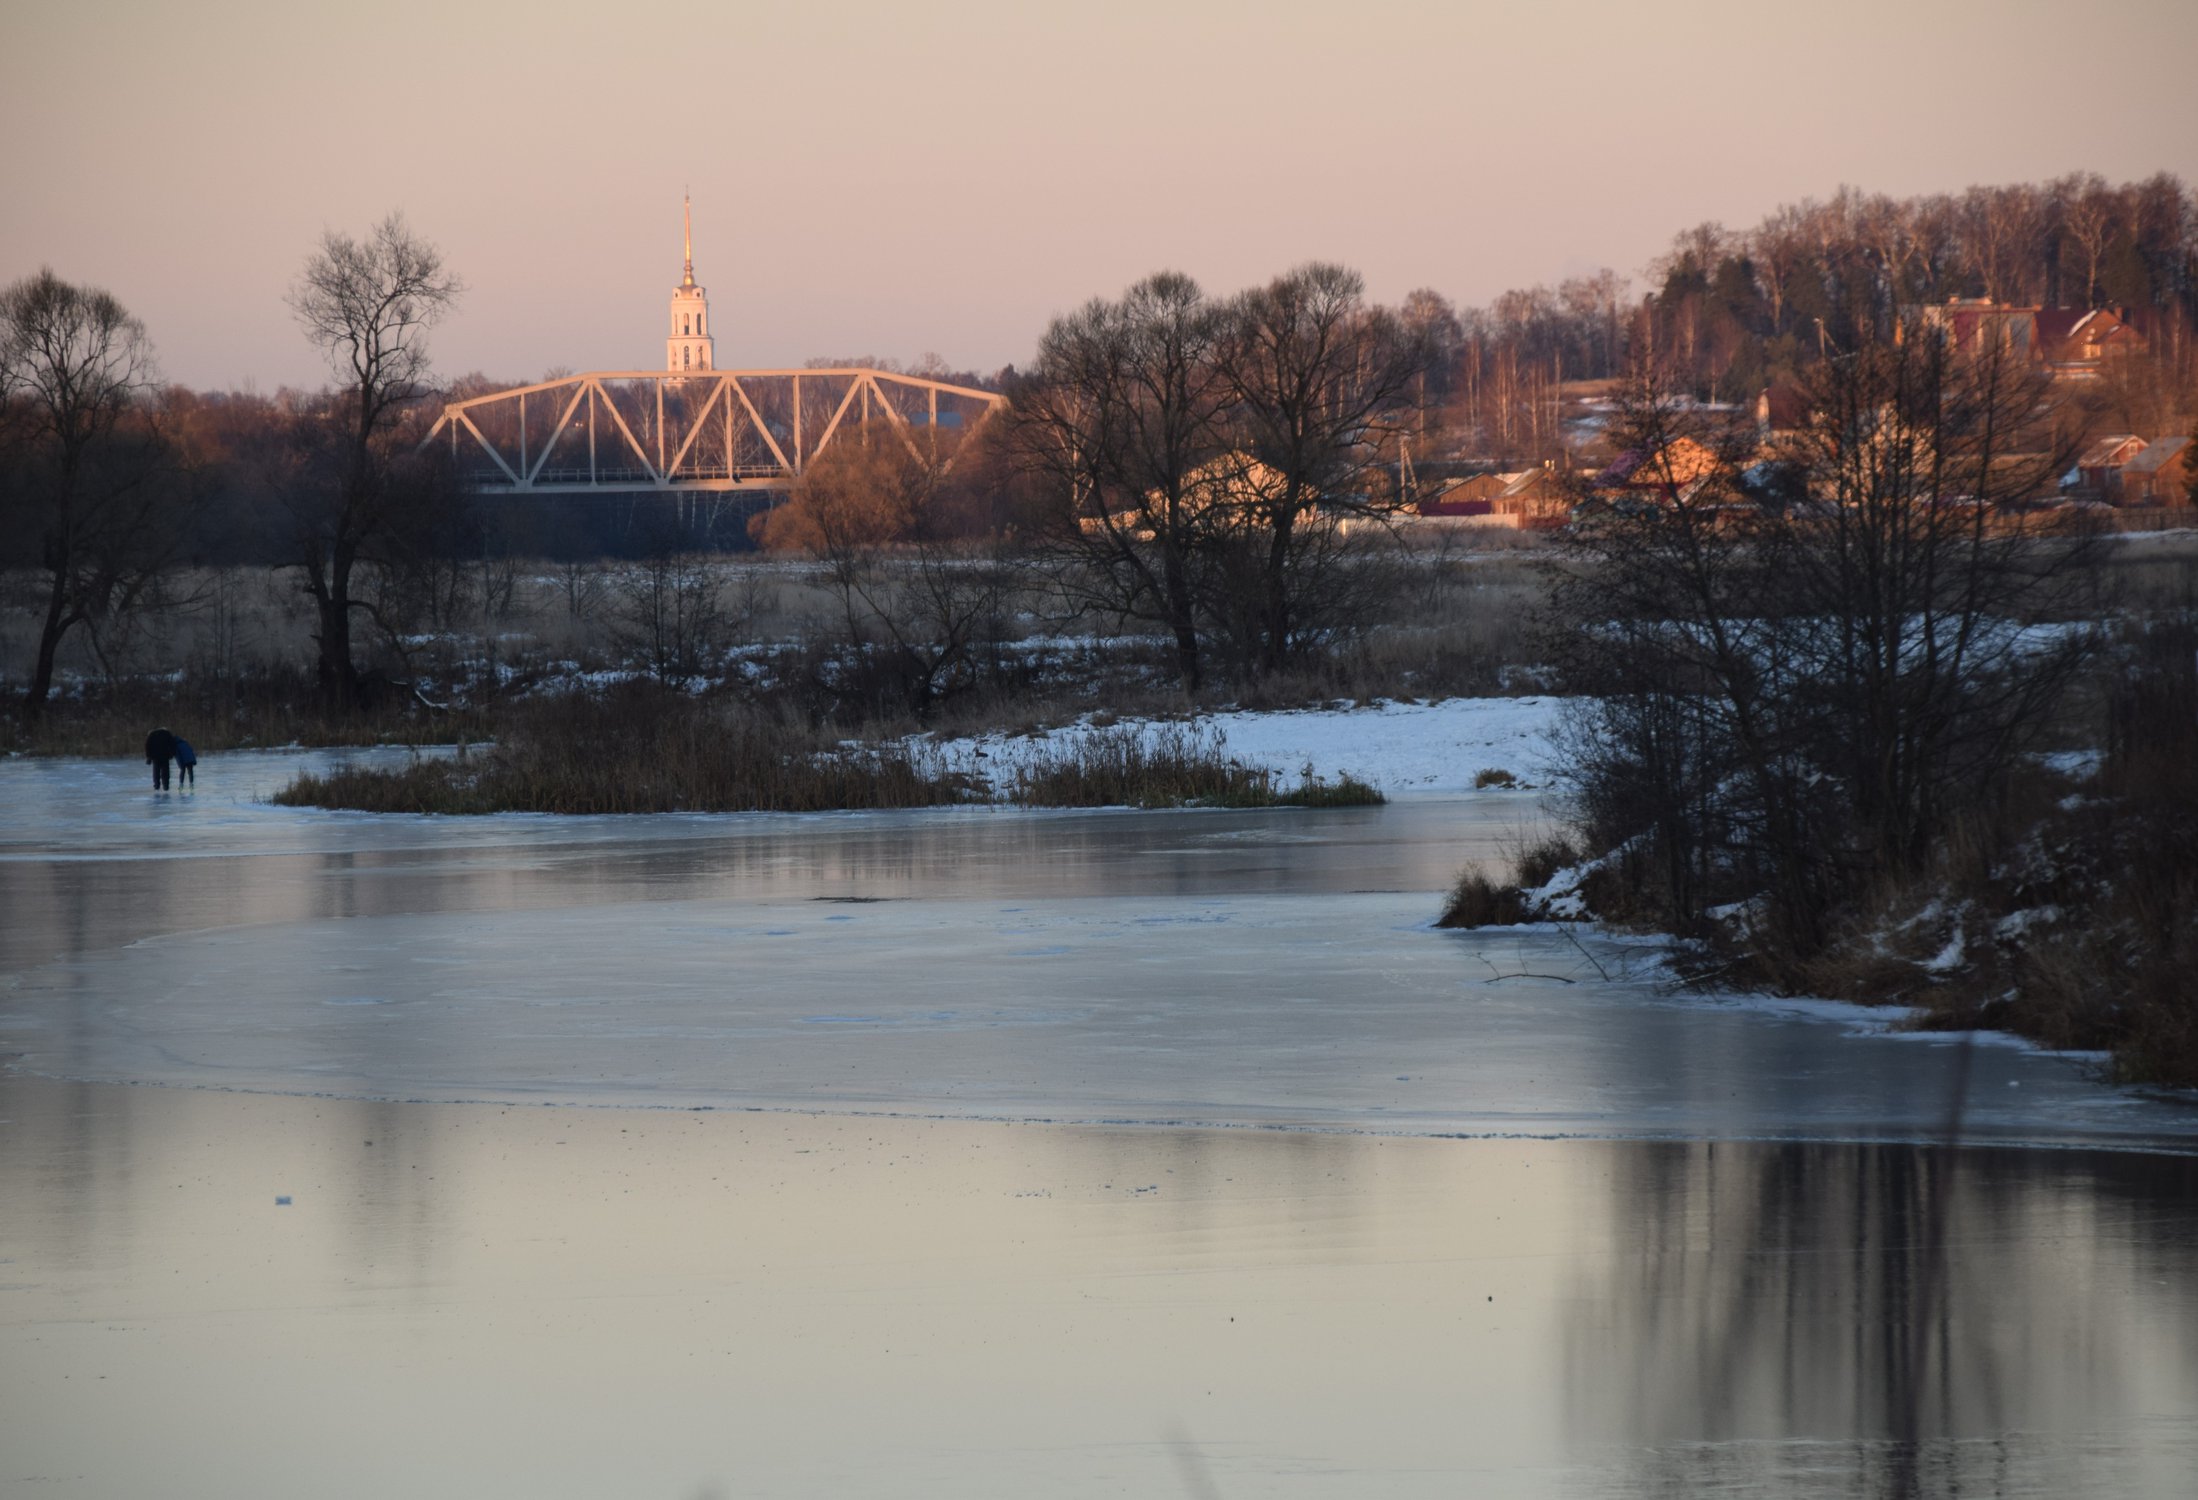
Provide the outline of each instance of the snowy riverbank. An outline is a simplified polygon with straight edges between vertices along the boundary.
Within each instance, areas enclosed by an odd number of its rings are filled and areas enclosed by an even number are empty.
[[[1471,790],[1483,771],[1506,770],[1524,782],[1540,785],[1548,778],[1562,698],[1538,696],[1379,703],[1365,707],[1228,711],[1181,721],[1135,719],[1101,722],[1112,731],[1152,734],[1180,724],[1217,731],[1228,756],[1292,779],[1305,772],[1331,781],[1347,774],[1373,784],[1389,796],[1418,794],[1451,795]],[[1099,727],[1088,721],[1034,733],[941,738],[933,742],[951,765],[997,787],[1033,757],[1062,749]]]

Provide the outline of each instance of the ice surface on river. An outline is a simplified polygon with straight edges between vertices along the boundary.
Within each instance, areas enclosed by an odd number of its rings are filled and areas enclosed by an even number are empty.
[[[481,1098],[1114,1121],[1181,1121],[1423,1133],[1716,1137],[1924,1138],[1939,1134],[1959,1086],[1969,1135],[2014,1140],[2194,1138],[2198,1119],[2185,1107],[2099,1086],[2073,1059],[1885,1035],[1850,1012],[1675,995],[1643,947],[1553,930],[1446,933],[1430,929],[1440,889],[1462,863],[1498,858],[1539,816],[1532,793],[1451,793],[1365,810],[1062,814],[983,809],[808,817],[409,819],[278,809],[255,800],[327,751],[210,758],[197,794],[150,795],[133,762],[0,763],[0,891],[9,919],[0,934],[0,1050],[50,1076],[401,1098]],[[1372,744],[1405,714],[1362,715]]]

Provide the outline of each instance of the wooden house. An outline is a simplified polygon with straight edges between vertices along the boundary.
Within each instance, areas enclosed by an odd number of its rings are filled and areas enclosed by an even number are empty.
[[[2155,439],[2125,463],[2120,472],[2120,503],[2132,506],[2177,506],[2190,504],[2190,489],[2194,472],[2192,439],[2186,435]]]

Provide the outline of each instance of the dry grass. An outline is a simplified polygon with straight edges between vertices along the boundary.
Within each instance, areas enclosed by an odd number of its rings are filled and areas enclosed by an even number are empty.
[[[1477,866],[1461,874],[1436,925],[1443,928],[1467,928],[1514,925],[1543,920],[1545,915],[1528,901],[1528,892],[1544,887],[1561,871],[1580,863],[1580,851],[1563,836],[1551,835],[1518,845],[1510,859],[1512,879],[1498,882]]]
[[[1517,882],[1497,882],[1477,867],[1460,875],[1436,924],[1440,928],[1458,929],[1517,925],[1528,920],[1523,895]]]
[[[1307,773],[1296,786],[1284,786],[1273,771],[1244,765],[1227,757],[1223,735],[1209,726],[1167,724],[1148,731],[1125,727],[1098,729],[1024,761],[1007,789],[1007,800],[1028,806],[1149,808],[1185,806],[1256,807],[1283,805],[1329,807],[1379,804],[1385,800],[1377,789],[1348,775],[1332,782]]]
[[[971,785],[920,752],[896,746],[844,745],[827,734],[750,712],[720,700],[702,700],[636,687],[599,699],[577,698],[516,712],[504,740],[493,748],[444,760],[421,760],[397,771],[345,770],[326,776],[305,775],[275,795],[277,803],[371,811],[455,814],[526,812],[582,815],[687,811],[813,811],[927,806],[969,800]]]
[[[857,741],[733,703],[633,685],[600,699],[582,696],[513,708],[497,745],[389,770],[348,769],[300,778],[275,796],[277,803],[370,811],[466,815],[517,811],[582,815],[682,811],[817,811],[919,807],[976,800],[980,789],[921,745],[875,738]],[[1355,806],[1383,801],[1379,791],[1351,777],[1333,781],[1311,776],[1288,786],[1272,773],[1229,760],[1217,731],[1169,724],[1150,734],[1119,728],[1097,731],[1024,765],[1005,800],[1031,806]]]

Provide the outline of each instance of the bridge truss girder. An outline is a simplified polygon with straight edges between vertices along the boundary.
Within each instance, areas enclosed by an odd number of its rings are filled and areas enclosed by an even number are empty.
[[[866,368],[792,370],[589,372],[447,403],[424,442],[446,441],[468,489],[488,494],[624,493],[639,490],[706,492],[785,489],[850,426],[863,431],[880,422],[919,459],[943,443],[957,444],[1005,402],[997,393]]]

